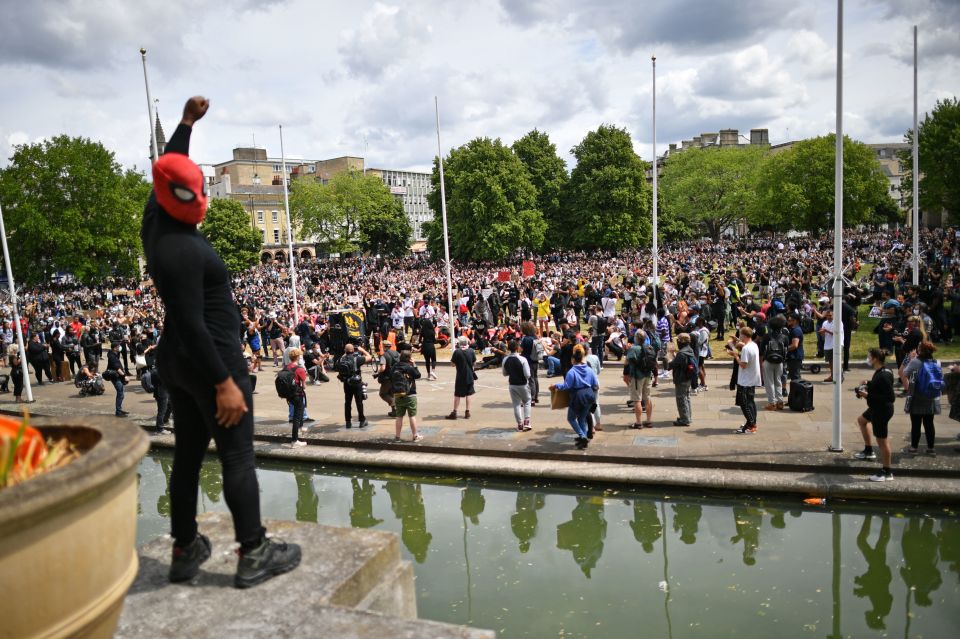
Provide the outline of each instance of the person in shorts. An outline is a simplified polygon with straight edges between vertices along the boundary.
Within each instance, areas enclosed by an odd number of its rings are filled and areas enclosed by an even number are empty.
[[[401,373],[407,377],[409,387],[406,393],[400,393],[394,392],[395,428],[395,441],[400,443],[404,415],[408,416],[410,426],[412,434],[412,441],[417,442],[422,440],[422,435],[418,433],[416,420],[417,410],[416,379],[420,378],[421,374],[412,361],[412,352],[404,349],[400,354],[399,362],[394,365],[396,372],[391,375]]]
[[[894,413],[895,392],[893,373],[884,367],[885,359],[889,354],[885,349],[871,348],[869,352],[869,360],[875,371],[871,382],[864,381],[856,391],[857,397],[866,398],[868,407],[857,420],[865,445],[863,450],[855,454],[855,458],[863,460],[877,460],[877,455],[873,449],[870,432],[867,427],[871,425],[880,453],[882,468],[876,475],[870,477],[870,481],[893,481],[891,469],[892,456],[888,436],[888,424]]]

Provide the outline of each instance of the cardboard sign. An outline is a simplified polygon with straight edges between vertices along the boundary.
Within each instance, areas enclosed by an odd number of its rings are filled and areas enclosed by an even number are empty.
[[[511,271],[498,271],[497,282],[509,282],[511,278]]]
[[[533,261],[525,260],[522,264],[522,276],[525,278],[531,278],[535,276],[535,267]]]

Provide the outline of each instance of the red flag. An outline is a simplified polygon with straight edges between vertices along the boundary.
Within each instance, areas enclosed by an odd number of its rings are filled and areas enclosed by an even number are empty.
[[[499,271],[498,274],[497,281],[502,282],[509,282],[511,275],[510,271]]]
[[[525,260],[522,264],[522,276],[525,278],[531,278],[535,276],[535,267],[533,261]]]

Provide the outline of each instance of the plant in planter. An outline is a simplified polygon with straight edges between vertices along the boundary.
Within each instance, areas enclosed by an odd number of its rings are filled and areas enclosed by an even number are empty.
[[[64,439],[44,441],[42,434],[37,430],[29,426],[29,413],[25,411],[23,420],[7,417],[0,417],[0,489],[20,483],[34,476],[65,465],[78,456],[76,448]]]

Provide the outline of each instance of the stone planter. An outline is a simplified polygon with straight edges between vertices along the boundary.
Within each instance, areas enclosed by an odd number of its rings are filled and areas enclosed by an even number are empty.
[[[84,453],[70,464],[0,492],[0,635],[11,637],[112,637],[126,592],[137,574],[138,564],[135,542],[137,519],[137,464],[150,446],[144,431],[128,421],[111,418],[89,419],[35,419],[30,422],[48,437],[66,437]]]

